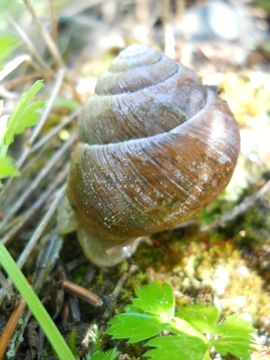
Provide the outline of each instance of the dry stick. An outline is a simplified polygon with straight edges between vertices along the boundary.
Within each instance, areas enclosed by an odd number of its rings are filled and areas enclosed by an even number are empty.
[[[90,0],[92,1],[86,0],[81,0],[81,1],[74,2],[76,1],[70,2],[70,5],[65,7],[61,13],[61,16],[64,17],[70,18],[74,17],[78,14],[83,12],[85,10],[99,5],[105,2],[103,1],[105,0]]]
[[[38,78],[43,78],[47,76],[48,75],[43,72],[38,72],[34,73],[16,78],[5,82],[2,84],[4,88],[8,89],[12,88],[16,86],[22,82],[27,83],[25,82],[31,81]]]
[[[1,285],[6,281],[6,277],[4,275],[1,271],[0,269],[0,283]]]
[[[9,20],[12,25],[21,37],[24,42],[26,45],[29,51],[35,59],[36,59],[40,66],[52,75],[53,73],[52,69],[51,69],[41,56],[40,56],[33,43],[29,37],[23,29],[10,17],[9,16]]]
[[[50,208],[41,221],[30,239],[17,261],[17,266],[21,269],[24,265],[37,243],[54,215],[56,210],[63,198],[66,190],[65,184],[58,192]],[[10,289],[13,283],[8,279],[2,287],[0,294],[0,304],[1,304],[6,294]]]
[[[2,99],[13,100],[14,101],[18,100],[19,96],[19,94],[17,93],[6,90],[3,86],[0,85],[0,98]]]
[[[97,307],[102,305],[103,303],[102,299],[97,295],[83,287],[80,286],[68,280],[65,280],[61,281],[60,286],[63,290],[71,294],[72,295],[76,296],[89,303]]]
[[[40,184],[46,177],[47,176],[69,148],[74,143],[76,136],[74,133],[70,138],[54,155],[46,165],[39,173],[35,179],[32,182],[29,187],[25,190],[21,196],[10,209],[7,213],[7,214],[2,223],[2,226],[6,226],[5,225],[16,213],[22,206],[28,197],[37,189]]]
[[[31,61],[31,57],[27,54],[21,54],[10,61],[6,64],[4,68],[0,73],[0,81],[1,81],[12,72],[20,65],[24,62],[29,62]]]
[[[135,4],[136,8],[135,9],[137,21],[145,25],[149,18],[149,5],[148,1],[142,0],[137,0]]]
[[[18,170],[19,169],[20,169],[23,164],[28,156],[30,152],[31,149],[30,149],[35,140],[36,139],[45,123],[52,108],[55,100],[60,90],[64,77],[65,71],[64,69],[60,69],[57,75],[55,84],[53,89],[51,95],[48,100],[45,107],[40,120],[34,130],[31,136],[23,153],[18,161],[16,165]]]
[[[201,228],[201,231],[206,232],[225,225],[227,222],[235,220],[237,217],[243,214],[247,211],[260,199],[266,194],[270,191],[270,180],[268,180],[260,189],[248,197],[239,205],[229,212],[225,213],[218,219],[210,224],[205,226]]]
[[[33,169],[37,168],[40,169],[40,164],[44,165],[44,155],[47,148],[48,147],[44,147],[37,153],[35,157],[32,157],[22,169],[20,177],[15,179],[11,178],[6,183],[4,188],[0,194],[0,205],[5,203],[7,197],[9,202],[6,203],[4,208],[7,208],[16,201],[16,200],[25,189],[26,185],[29,183],[29,179],[33,179]],[[1,227],[0,234],[5,233],[5,227]],[[5,214],[5,209],[4,212]]]
[[[0,228],[0,238],[4,236],[3,235],[9,232],[13,227],[17,226],[17,225],[20,220],[20,216],[19,216],[15,218],[14,218],[4,226]]]
[[[75,111],[66,118],[66,120],[65,120],[54,128],[38,141],[31,149],[31,154],[35,152],[39,149],[45,144],[54,136],[63,128],[71,122],[78,116],[79,112],[80,111]]]
[[[21,298],[18,304],[12,313],[8,321],[5,326],[0,338],[0,359],[3,359],[4,356],[10,340],[17,326],[18,322],[22,316],[26,307],[26,302],[22,299]]]
[[[51,29],[51,35],[54,42],[57,43],[58,31],[57,24],[57,20],[55,8],[54,0],[50,0],[50,11]]]
[[[162,12],[161,16],[163,28],[164,38],[164,51],[166,55],[172,58],[175,58],[175,41],[173,28],[171,22],[171,21],[170,0],[162,0],[161,5],[162,3]]]
[[[186,34],[183,21],[185,13],[186,4],[186,0],[176,0],[176,22],[175,22],[177,29],[179,38],[178,42],[177,51],[177,58],[181,58],[181,57],[183,50],[184,44],[185,44],[187,40],[186,38]]]
[[[33,281],[33,288],[37,295],[38,295],[48,274],[54,266],[58,258],[61,247],[60,241],[55,232],[54,232],[42,249],[42,256],[39,258]],[[20,327],[16,332],[13,338],[13,344],[15,344],[12,349],[16,352],[18,349],[21,343],[18,339],[22,337],[28,322],[32,314],[28,309],[23,318],[22,323]]]
[[[32,16],[34,21],[37,28],[44,40],[46,44],[54,59],[59,67],[64,67],[65,65],[57,46],[56,45],[51,37],[43,25],[38,17],[32,4],[29,0],[23,0],[25,4]]]
[[[62,171],[61,172],[52,183],[48,189],[42,194],[38,198],[34,203],[20,218],[18,223],[3,237],[2,242],[5,244],[12,240],[21,228],[25,226],[28,221],[34,216],[38,209],[42,207],[42,206],[50,197],[50,196],[55,190],[64,180],[66,177],[66,172]]]
[[[128,274],[124,273],[118,281],[111,295],[111,302],[110,306],[106,309],[103,316],[103,320],[107,320],[111,315],[113,307],[114,303],[115,304],[118,297],[123,287],[125,282],[126,282]]]
[[[21,269],[36,245],[56,211],[57,208],[64,197],[65,195],[66,190],[66,186],[64,185],[58,192],[50,208],[40,223],[29,241],[21,254],[17,262],[17,266]]]

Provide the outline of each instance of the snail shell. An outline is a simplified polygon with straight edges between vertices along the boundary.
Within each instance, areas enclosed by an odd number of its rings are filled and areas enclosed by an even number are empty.
[[[130,240],[174,227],[200,211],[222,191],[231,178],[239,151],[239,131],[235,121],[226,103],[211,89],[202,85],[198,77],[190,70],[156,50],[143,45],[133,45],[124,50],[114,59],[110,68],[97,82],[95,93],[88,101],[81,113],[78,126],[79,142],[73,154],[68,181],[68,196],[78,218],[84,233],[81,242],[88,257],[96,263],[110,266],[121,259],[112,260],[109,248],[120,247]],[[93,250],[98,245],[98,251]]]

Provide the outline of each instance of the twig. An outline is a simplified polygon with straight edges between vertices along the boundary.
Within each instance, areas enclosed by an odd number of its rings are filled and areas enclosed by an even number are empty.
[[[23,54],[16,57],[10,61],[5,65],[3,70],[0,73],[0,82],[7,76],[12,72],[20,65],[24,62],[29,62],[31,61],[31,57],[27,54]]]
[[[21,269],[24,265],[37,243],[40,238],[47,227],[53,216],[56,210],[63,198],[65,194],[66,189],[64,185],[58,192],[50,208],[41,221],[21,254],[17,262],[17,266]],[[10,289],[13,283],[8,279],[2,287],[0,294],[0,305],[3,300],[6,294]]]
[[[16,78],[5,82],[2,84],[4,88],[8,89],[12,88],[16,86],[22,82],[25,83],[29,81],[31,81],[38,78],[43,78],[47,76],[48,76],[48,74],[44,72],[36,72],[34,73]]]
[[[29,0],[23,0],[25,4],[32,16],[34,21],[37,28],[44,40],[56,63],[59,67],[64,67],[65,65],[60,53],[56,45],[50,35],[45,28],[38,17],[32,4]]]
[[[162,0],[162,12],[161,16],[163,28],[164,38],[164,53],[170,57],[175,58],[175,41],[173,28],[171,22],[171,21],[170,0]]]
[[[183,52],[184,46],[187,41],[186,34],[183,21],[185,13],[186,1],[187,0],[176,0],[175,7],[176,5],[176,12],[175,23],[178,34],[178,38],[177,45],[178,43],[177,50],[177,58],[181,58],[181,56]]]
[[[111,295],[110,296],[110,306],[106,308],[106,309],[103,316],[103,320],[107,320],[110,317],[113,310],[113,305],[115,304],[118,297],[123,287],[125,282],[126,282],[128,274],[124,273],[118,281]]]
[[[47,102],[41,117],[30,138],[27,143],[27,145],[16,165],[18,170],[19,169],[20,169],[27,158],[30,152],[30,148],[39,134],[45,123],[51,110],[55,100],[60,90],[64,77],[65,71],[64,69],[60,69],[56,77],[56,81],[50,97],[49,98]]]
[[[81,313],[80,311],[78,297],[74,296],[69,296],[68,300],[68,304],[69,306],[72,319],[73,322],[75,323],[79,323],[81,320]],[[65,321],[66,323],[66,318]]]
[[[240,204],[232,210],[229,212],[224,213],[221,217],[210,224],[202,227],[201,230],[202,232],[206,232],[214,229],[220,227],[224,227],[226,223],[234,220],[239,216],[243,214],[249,210],[253,205],[267,193],[270,191],[270,180],[268,180],[260,189],[248,197]]]
[[[78,2],[71,2],[70,5],[64,8],[61,14],[61,16],[69,18],[69,17],[73,18],[74,17],[78,14],[81,13],[87,9],[93,7],[97,6],[103,3],[105,1],[103,0],[90,0],[92,1],[86,0],[82,0]]]
[[[13,217],[22,206],[28,197],[37,189],[40,184],[46,177],[51,171],[58,162],[63,156],[65,153],[75,141],[76,136],[74,133],[70,138],[54,155],[42,170],[38,173],[37,177],[33,180],[29,187],[27,188],[10,209],[7,213],[2,223],[2,227]]]
[[[0,228],[0,238],[2,238],[4,234],[8,233],[13,227],[17,226],[17,225],[20,220],[20,216],[19,216],[15,218],[14,218],[9,222],[5,224],[5,225]]]
[[[6,280],[5,276],[4,275],[0,269],[0,284],[2,285]]]
[[[41,68],[45,69],[46,71],[50,73],[50,75],[53,75],[53,71],[52,70],[43,59],[39,54],[30,38],[29,37],[23,29],[10,17],[9,16],[9,20],[12,25],[21,37],[24,42],[26,45],[29,51],[32,55],[37,61]]]
[[[83,287],[80,286],[70,281],[65,279],[66,280],[62,280],[60,284],[61,288],[72,295],[76,296],[93,305],[97,307],[102,305],[103,303],[102,299],[98,296],[92,292]]]
[[[3,237],[2,242],[5,244],[10,241],[11,241],[21,228],[25,226],[28,221],[35,215],[37,211],[50,197],[50,196],[57,187],[62,183],[66,176],[66,172],[65,171],[61,171],[59,175],[56,178],[51,184],[49,188],[43,193],[42,193],[29,209],[23,214],[22,214],[17,223],[12,228],[10,232],[9,232]]]
[[[79,112],[80,111],[75,111],[70,115],[61,123],[54,128],[49,132],[34,145],[31,149],[31,154],[35,152],[39,149],[45,144],[54,136],[63,128],[71,122],[78,116]]]
[[[58,32],[57,25],[57,21],[55,7],[54,0],[50,0],[50,11],[51,29],[51,35],[54,42],[57,43]]]
[[[18,101],[19,95],[20,94],[6,90],[3,86],[0,86],[0,98],[5,99],[16,101],[17,99]]]
[[[51,220],[55,213],[57,208],[65,195],[66,190],[66,186],[64,185],[58,192],[54,200],[45,216],[44,216],[42,220],[33,234],[30,240],[27,244],[20,256],[17,262],[17,267],[22,268],[31,253]]]
[[[44,146],[36,155],[36,156],[31,158],[25,165],[21,171],[20,177],[12,177],[8,180],[3,189],[0,193],[0,205],[5,204],[4,208],[9,208],[9,206],[15,202],[17,198],[19,198],[21,193],[23,192],[25,188],[29,183],[29,179],[33,179],[33,169],[40,169],[44,164],[46,158],[44,155],[45,151],[49,149]],[[1,234],[3,231],[3,227],[1,227],[0,232]]]
[[[4,356],[10,340],[17,326],[18,322],[22,316],[26,307],[26,302],[22,299],[21,298],[18,304],[12,313],[8,321],[5,326],[0,338],[0,359],[3,359]]]
[[[48,274],[53,268],[58,258],[60,250],[61,250],[62,242],[55,232],[50,237],[44,247],[40,256],[38,260],[37,267],[33,281],[33,288],[38,295]],[[17,351],[21,343],[19,339],[22,337],[28,322],[31,316],[31,312],[28,310],[22,320],[22,323],[20,327],[16,332],[13,338],[13,346],[12,350]]]

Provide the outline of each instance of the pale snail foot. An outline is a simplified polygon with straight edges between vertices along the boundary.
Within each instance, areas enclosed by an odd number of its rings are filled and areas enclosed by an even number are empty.
[[[73,232],[77,232],[78,239],[82,247],[87,258],[93,263],[102,267],[110,267],[115,265],[132,256],[137,249],[140,242],[145,239],[141,237],[120,244],[98,237],[92,234],[79,223],[67,197],[65,197],[58,208],[57,219],[57,226],[59,234],[64,235]]]
[[[139,244],[143,239],[142,237],[127,241],[127,242],[119,244],[105,239],[92,234],[82,226],[80,225],[77,231],[78,239],[82,247],[87,258],[92,262],[97,265],[101,267],[110,267],[118,264],[124,260],[132,256],[137,249]]]

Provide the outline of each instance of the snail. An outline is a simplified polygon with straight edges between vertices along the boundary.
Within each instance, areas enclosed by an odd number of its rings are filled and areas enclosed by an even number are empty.
[[[142,45],[132,45],[121,52],[113,61],[108,71],[98,79],[95,90],[95,95],[91,96],[81,112],[78,123],[78,133],[79,141],[72,155],[71,164],[67,184],[67,189],[69,212],[76,213],[78,238],[87,257],[96,264],[102,266],[112,266],[135,251],[139,238],[172,228],[196,214],[214,199],[227,185],[232,175],[238,156],[240,143],[238,127],[227,105],[210,87],[204,86],[194,72],[166,56],[158,50]]]

